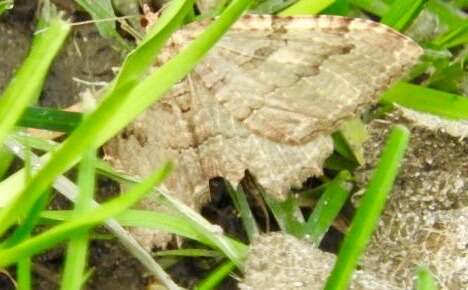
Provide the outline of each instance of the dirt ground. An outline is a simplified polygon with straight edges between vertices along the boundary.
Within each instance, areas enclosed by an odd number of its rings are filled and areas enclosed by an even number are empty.
[[[73,104],[79,101],[80,92],[86,89],[97,89],[84,84],[78,80],[90,82],[102,82],[110,81],[114,75],[112,68],[119,66],[122,59],[122,54],[112,48],[110,42],[100,37],[94,25],[73,26],[73,31],[49,73],[44,89],[39,101],[41,105],[62,108]],[[93,272],[88,283],[90,289],[143,289],[147,279],[143,268],[140,263],[128,255],[116,241],[96,241],[92,243],[90,254],[90,266]],[[33,34],[36,9],[36,1],[28,0],[26,1],[15,1],[15,8],[0,17],[0,92],[5,88],[12,76],[27,54]],[[59,289],[60,275],[59,271],[62,261],[62,250],[57,250],[36,258],[34,264],[34,289]],[[68,7],[69,17],[75,21],[79,20],[84,17],[82,13],[74,11],[72,1],[60,1],[63,9]],[[6,275],[0,275],[0,290],[15,289]]]

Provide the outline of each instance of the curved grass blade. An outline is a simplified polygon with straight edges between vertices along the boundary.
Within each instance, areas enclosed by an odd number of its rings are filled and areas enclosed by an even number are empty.
[[[116,220],[111,218],[105,220],[104,225],[119,241],[128,251],[146,267],[148,271],[156,276],[160,281],[165,281],[167,277],[161,267],[145,249],[136,241],[134,237],[127,232]],[[76,185],[63,175],[56,177],[53,187],[68,199],[72,201],[76,200],[78,193],[78,189]],[[25,170],[20,170],[1,183],[0,197],[2,197],[12,189],[21,186],[21,185],[25,175]],[[7,141],[7,146],[12,149],[13,152],[24,159],[24,154],[25,150],[23,145],[11,139]],[[43,163],[50,155],[46,154],[40,158],[32,153],[31,152],[30,157],[33,168],[41,167]],[[97,207],[100,205],[97,202],[93,201],[93,207]],[[171,281],[167,281],[164,285],[171,285]],[[141,182],[141,179],[132,183]]]
[[[313,243],[318,246],[320,242],[342,208],[350,193],[345,188],[345,182],[351,178],[350,172],[342,171],[331,181],[327,184],[325,192],[321,196],[312,213],[304,226],[304,236]]]
[[[381,23],[382,23],[394,28],[395,30],[402,31],[406,29],[419,14],[422,10],[426,4],[427,0],[401,0],[397,1],[394,1],[387,12],[382,16]]]
[[[467,44],[468,42],[468,22],[465,22],[465,23],[441,35],[432,41],[434,42],[430,43],[437,48],[442,49],[446,49],[461,45]]]
[[[175,209],[178,213],[186,218],[186,220],[193,228],[197,232],[212,244],[216,246],[220,250],[234,263],[239,266],[242,266],[242,261],[246,253],[246,252],[237,248],[224,236],[220,227],[209,222],[191,208],[162,191],[158,189],[158,193],[161,195],[161,199],[163,203]]]
[[[70,24],[56,15],[44,29],[34,37],[29,54],[5,90],[0,98],[0,144],[3,143],[4,139],[19,119],[28,105],[35,102],[39,96],[48,71],[53,60],[62,46],[70,30]]]
[[[197,232],[187,221],[185,217],[166,213],[143,210],[129,209],[114,217],[117,222],[124,226],[131,227],[135,227],[159,230],[185,237],[199,242],[211,247],[216,247],[216,245],[212,243]],[[45,223],[52,223],[71,219],[71,211],[46,211],[41,214],[42,220]],[[247,252],[247,246],[239,241],[226,237],[225,237],[228,242],[240,252]]]
[[[69,238],[71,234],[76,233],[80,231],[85,230],[97,225],[107,219],[118,214],[134,204],[146,194],[153,190],[154,186],[158,185],[171,171],[171,165],[168,163],[147,178],[141,183],[133,187],[129,192],[125,193],[111,201],[104,203],[99,207],[90,211],[84,216],[72,219],[48,230],[38,235],[7,249],[0,250],[0,267],[4,267],[16,262],[21,259],[38,253],[55,245],[60,242]]]
[[[227,261],[222,264],[214,269],[209,275],[198,283],[199,284],[194,287],[195,290],[209,290],[216,289],[216,288],[236,267],[236,266],[233,262],[229,261]]]
[[[448,27],[449,30],[453,30],[462,25],[466,22],[466,17],[464,13],[460,13],[460,10],[453,5],[445,1],[441,0],[432,0],[427,3],[427,9],[436,15],[441,23],[442,24]]]
[[[409,138],[409,131],[403,126],[397,125],[392,130],[387,140],[379,161],[354,217],[349,230],[340,249],[336,263],[325,285],[325,290],[344,290],[348,288],[349,281],[361,255],[365,249],[379,220],[379,217],[385,205],[386,200],[397,174],[407,146]]]
[[[151,65],[155,63],[155,58],[170,36],[182,23],[186,15],[193,5],[193,0],[177,0],[171,2],[169,6],[164,10],[161,16],[155,24],[151,26],[145,37],[137,47],[127,55],[117,76],[113,83],[111,90],[106,94],[109,95],[119,88],[130,83],[134,84],[142,79],[146,71]]]
[[[459,120],[468,119],[468,99],[462,96],[428,88],[403,82],[399,82],[383,94],[380,100],[381,102],[396,103],[405,107],[419,111],[437,115],[445,118]]]
[[[190,72],[193,68],[250,4],[252,0],[237,0],[232,3],[215,22],[210,25],[200,36],[174,57],[143,81],[134,87],[132,83],[125,84],[114,91],[110,96],[106,97],[98,108],[72,133],[41,170],[37,172],[26,186],[4,210],[0,212],[0,234],[4,233],[16,220],[27,212],[39,197],[44,189],[48,187],[55,177],[69,169],[78,162],[82,153],[88,148],[97,148],[113,136],[134,119],[146,108],[156,101],[178,81]]]

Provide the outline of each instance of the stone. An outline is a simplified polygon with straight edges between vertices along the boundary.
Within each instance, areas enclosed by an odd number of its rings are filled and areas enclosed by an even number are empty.
[[[428,266],[442,290],[464,289],[468,283],[468,202],[468,144],[463,136],[468,136],[468,127],[466,121],[446,120],[432,115],[401,108],[381,119],[375,119],[368,126],[370,138],[365,145],[367,163],[355,172],[359,187],[365,187],[376,164],[386,136],[394,123],[403,124],[410,129],[411,137],[404,163],[396,180],[376,232],[367,249],[361,263],[361,269],[375,273],[379,277],[384,277],[393,283],[405,289],[413,289],[416,267],[421,266]],[[358,207],[358,199],[354,198],[354,202]]]
[[[326,280],[333,268],[336,259],[335,255],[321,251],[310,243],[304,240],[300,240],[287,234],[276,232],[277,233],[264,234],[257,237],[251,245],[244,266],[245,272],[244,277],[238,287],[242,290],[322,290]],[[382,279],[377,278],[372,273],[358,270],[353,275],[349,288],[351,290],[373,290],[377,289],[386,290],[404,290]]]

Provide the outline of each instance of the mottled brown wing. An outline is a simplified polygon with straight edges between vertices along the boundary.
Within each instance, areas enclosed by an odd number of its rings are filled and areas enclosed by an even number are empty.
[[[423,51],[415,42],[383,25],[366,20],[329,16],[298,18],[285,18],[266,16],[251,16],[241,19],[216,46],[195,70],[194,75],[225,108],[238,120],[248,128],[259,135],[281,143],[299,144],[310,141],[319,132],[329,132],[335,129],[338,122],[356,113],[366,105],[375,101],[382,91],[399,78],[414,64]]]
[[[118,138],[114,139],[105,149],[113,164],[129,173],[145,176],[170,158],[177,166],[164,185],[169,192],[189,205],[198,208],[208,199],[207,190],[209,178],[223,176],[236,185],[248,169],[269,194],[283,199],[291,187],[300,186],[306,178],[321,174],[324,160],[331,154],[333,147],[329,133],[335,129],[342,120],[353,115],[375,100],[379,92],[402,74],[417,58],[421,51],[419,47],[407,38],[373,22],[336,17],[281,18],[268,16],[249,16],[240,19],[188,77],[175,86],[162,100],[149,109]],[[206,28],[206,23],[195,23],[176,33],[160,56],[158,61],[165,62]],[[147,199],[140,205],[153,209],[152,199]],[[151,245],[152,233],[146,232]]]

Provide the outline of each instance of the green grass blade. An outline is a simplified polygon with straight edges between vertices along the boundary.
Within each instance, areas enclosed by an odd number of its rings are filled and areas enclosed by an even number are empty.
[[[0,244],[0,249],[12,247],[13,246],[28,238],[32,231],[39,221],[41,212],[46,208],[50,194],[50,190],[47,190],[46,194],[42,195],[41,197],[32,208],[25,219],[21,223],[19,227],[15,229],[15,231],[5,240]]]
[[[466,22],[466,16],[457,9],[452,5],[442,0],[432,0],[427,3],[428,10],[436,15],[442,24],[447,26],[449,30],[453,30],[462,25]]]
[[[212,243],[201,235],[188,223],[184,217],[166,213],[142,210],[129,209],[114,217],[118,222],[124,226],[131,227],[135,227],[159,230],[171,233],[191,239],[212,247],[216,247],[216,245]],[[48,223],[67,220],[71,219],[71,211],[46,211],[41,214],[43,221]],[[247,246],[236,240],[226,237],[227,241],[240,252],[247,252]]]
[[[323,14],[332,15],[337,15],[346,16],[349,14],[350,10],[350,4],[348,0],[335,0],[333,4],[332,4],[321,12],[325,13]]]
[[[306,224],[304,226],[304,236],[318,246],[323,237],[330,227],[343,206],[349,195],[349,193],[345,188],[345,182],[350,179],[350,172],[344,171],[338,174],[333,180],[328,183],[325,191],[320,198],[312,213],[309,217]]]
[[[104,204],[98,208],[90,211],[83,217],[72,219],[48,230],[40,234],[10,248],[0,250],[0,267],[5,267],[22,259],[38,253],[55,245],[60,242],[69,238],[71,234],[88,229],[121,212],[134,204],[146,194],[153,190],[154,186],[160,183],[169,173],[171,169],[171,164],[166,164],[159,170],[145,179],[142,183],[135,186],[128,192],[123,194],[115,199]]]
[[[4,146],[0,146],[0,161],[1,159],[0,166],[0,180],[2,180],[10,167],[12,160],[13,162],[14,156],[8,149],[7,150]]]
[[[370,181],[368,187],[361,200],[348,232],[340,249],[338,257],[333,270],[326,283],[325,290],[343,290],[347,289],[351,277],[360,257],[368,243],[377,224],[381,213],[385,205],[386,200],[397,174],[405,153],[409,138],[409,132],[405,127],[397,125],[393,129],[388,138],[376,168]]]
[[[36,202],[28,213],[24,220],[21,221],[19,226],[14,230],[12,234],[8,236],[5,240],[0,243],[0,248],[6,248],[11,247],[24,240],[28,238],[38,222],[40,217],[40,213],[46,208],[50,194],[50,190],[46,189],[46,194],[43,194],[40,199]],[[25,168],[24,181],[27,182],[31,177],[32,173],[33,161],[32,163],[33,154],[30,150],[29,146],[25,146],[24,154],[22,157],[24,160]]]
[[[27,133],[23,132],[18,132],[12,135],[12,139],[13,139],[22,144],[27,144],[33,149],[34,149],[46,152],[53,150],[59,146],[59,143],[54,141],[45,139],[38,137],[34,137],[31,135]]]
[[[159,251],[154,254],[159,257],[168,256],[192,257],[221,257],[220,253],[217,251],[202,249],[193,249],[183,248],[185,249],[169,250]]]
[[[318,13],[326,8],[332,4],[336,0],[316,0],[312,1],[308,0],[300,0],[288,7],[278,14],[282,16],[305,15],[314,15]]]
[[[39,96],[48,71],[51,64],[65,40],[70,30],[70,24],[56,16],[45,29],[34,37],[29,54],[5,90],[0,98],[0,144],[3,143],[4,139],[19,119],[28,105],[35,102]]]
[[[297,1],[295,0],[268,0],[264,1],[254,1],[251,8],[250,9],[251,11],[257,14],[275,14],[293,4]]]
[[[254,237],[258,235],[259,231],[258,226],[248,203],[246,195],[241,186],[239,186],[237,190],[233,189],[229,182],[225,181],[226,188],[233,202],[235,207],[239,213],[246,233],[249,241],[253,241]]]
[[[114,40],[122,47],[126,49],[130,48],[129,44],[120,36],[116,29],[116,16],[113,9],[111,0],[75,0],[81,7],[87,11],[96,22],[96,26],[101,34],[104,38],[108,38]]]
[[[242,265],[242,261],[246,252],[240,251],[223,235],[222,230],[219,226],[213,225],[192,209],[183,203],[177,200],[168,194],[160,190],[158,191],[162,198],[163,203],[175,209],[180,215],[185,217],[187,222],[192,226],[194,230],[209,241],[225,254],[232,262],[239,266]]]
[[[389,10],[389,6],[385,1],[381,0],[349,0],[350,3],[366,11],[378,16],[383,16]]]
[[[209,290],[216,289],[216,288],[236,267],[236,266],[233,262],[229,261],[227,261],[222,264],[214,269],[209,275],[198,283],[199,284],[194,287],[195,290]]]
[[[440,49],[446,49],[454,47],[460,45],[468,44],[468,21],[462,25],[451,30],[441,35],[440,36],[433,40],[432,45]]]
[[[401,0],[397,1],[394,1],[387,12],[382,16],[381,23],[385,24],[399,31],[405,30],[420,13],[426,4],[427,0]]]
[[[436,115],[446,118],[458,120],[464,119],[468,119],[468,99],[462,96],[457,95],[424,87],[407,83],[400,82],[385,92],[381,98],[381,102],[396,103],[405,107],[419,111]]]
[[[297,201],[294,197],[290,196],[284,201],[280,201],[272,197],[267,195],[267,193],[260,189],[261,194],[276,220],[281,230],[292,235],[299,237],[303,235],[303,218]]]
[[[31,290],[32,288],[32,271],[31,258],[27,257],[20,260],[17,265],[17,289],[20,290]]]
[[[193,0],[175,0],[170,3],[167,9],[165,9],[160,18],[150,29],[138,47],[128,54],[113,84],[112,90],[115,90],[127,84],[136,82],[141,80],[149,67],[155,63],[156,56],[162,48],[172,33],[182,24],[183,20],[187,13],[193,5]]]
[[[171,290],[175,289],[179,289],[168,277],[160,265],[154,261],[153,257],[114,219],[106,219],[104,225],[119,241],[129,252],[145,266],[147,270],[160,280],[165,285]],[[53,187],[68,199],[72,201],[75,201],[79,191],[77,186],[67,178],[64,176],[56,176]],[[24,178],[24,169],[12,175],[6,180],[0,183],[1,187],[0,194],[0,202],[5,203],[5,199],[2,198],[10,192],[12,188],[16,188],[24,186],[23,182]],[[17,155],[24,159],[24,152],[25,150],[23,145],[10,138],[6,144]],[[40,158],[31,153],[31,159],[33,163],[33,167],[41,167],[46,159],[50,157],[49,153],[42,156]],[[93,206],[98,208],[99,204],[97,202],[93,201]]]
[[[64,111],[62,110],[52,108],[40,107],[33,106],[27,108],[17,123],[18,126],[42,129],[53,131],[64,132],[69,133],[73,131],[80,123],[82,119],[82,114],[77,112]]]
[[[62,290],[80,290],[85,277],[89,235],[87,231],[82,231],[84,232],[75,233],[69,241],[67,246],[64,270],[62,277],[62,282],[60,286]],[[80,164],[78,180],[80,192],[76,201],[73,213],[73,217],[78,219],[86,215],[87,212],[92,209],[92,204],[95,185],[95,160],[96,158],[94,150],[91,150],[85,154]]]
[[[15,198],[11,204],[0,213],[0,234],[10,227],[17,219],[30,209],[35,200],[37,200],[43,190],[54,180],[56,176],[71,168],[79,159],[82,153],[88,148],[92,147],[97,148],[117,133],[146,108],[156,101],[178,81],[190,72],[193,68],[250,4],[251,0],[237,0],[232,3],[215,22],[210,25],[200,36],[174,57],[129,92],[127,89],[134,86],[130,83],[114,90],[112,95],[104,99],[101,105],[77,128],[54,154],[52,157]]]
[[[428,269],[424,267],[420,267],[417,272],[416,290],[438,290],[437,284],[436,283],[431,273]]]
[[[1,1],[0,2],[0,15],[1,15],[6,11],[13,8],[14,2],[13,4],[13,0],[3,0]]]

